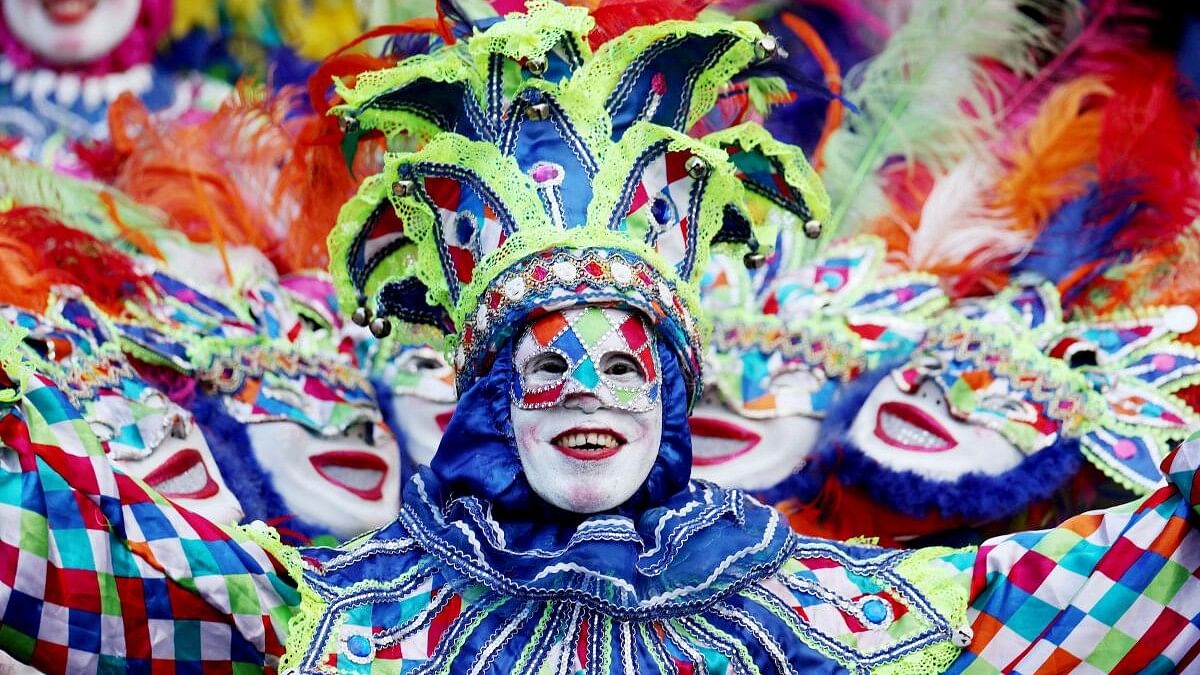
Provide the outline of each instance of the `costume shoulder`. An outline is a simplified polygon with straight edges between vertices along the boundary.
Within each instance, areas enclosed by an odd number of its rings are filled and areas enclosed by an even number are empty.
[[[1192,672],[1200,649],[1200,633],[1194,624],[1200,613],[1200,533],[1197,529],[1197,506],[1200,501],[1196,472],[1200,464],[1200,435],[1195,435],[1166,457],[1161,466],[1165,479],[1153,493],[1127,505],[1078,515],[1053,529],[1007,535],[984,542],[975,568],[970,612],[975,638],[953,667],[952,672],[1030,672],[1084,669],[1099,672]]]

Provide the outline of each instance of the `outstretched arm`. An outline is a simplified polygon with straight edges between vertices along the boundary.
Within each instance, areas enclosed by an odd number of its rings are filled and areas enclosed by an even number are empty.
[[[29,375],[22,395],[9,404],[0,404],[0,650],[44,672],[149,672],[171,661],[175,673],[182,665],[209,673],[271,668],[282,652],[287,620],[298,601],[296,591],[269,555],[242,530],[224,529],[169,502],[111,466],[101,444],[57,388],[39,376]]]
[[[1053,529],[996,537],[981,546],[972,575],[970,618],[975,635],[951,672],[1061,672],[1078,670],[1113,673],[1182,672],[1200,665],[1200,508],[1200,481],[1195,476],[1200,463],[1200,436],[1196,434],[1165,459],[1162,466],[1167,481],[1151,495],[1121,507],[1082,514]]]

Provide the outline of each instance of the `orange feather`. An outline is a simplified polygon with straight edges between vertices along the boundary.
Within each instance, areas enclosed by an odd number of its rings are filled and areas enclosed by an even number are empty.
[[[1095,104],[1097,98],[1107,98],[1113,92],[1098,76],[1084,76],[1055,89],[1042,105],[1037,115],[1017,141],[1008,159],[1011,169],[996,187],[996,207],[1011,217],[1014,230],[1033,231],[1040,228],[1054,211],[1071,199],[1083,193],[1088,183],[1096,178],[1095,163],[1099,152],[1102,112]]]

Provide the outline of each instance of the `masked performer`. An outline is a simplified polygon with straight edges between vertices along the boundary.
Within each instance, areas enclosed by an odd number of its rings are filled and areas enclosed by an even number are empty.
[[[529,9],[428,57],[362,76],[344,92],[348,117],[431,134],[420,152],[394,155],[343,210],[332,248],[334,278],[377,336],[398,320],[452,328],[461,399],[432,465],[408,482],[400,519],[341,548],[290,549],[263,528],[205,533],[167,508],[148,509],[120,476],[85,476],[97,444],[35,422],[44,381],[24,376],[9,358],[4,471],[4,494],[24,516],[0,520],[4,542],[24,573],[5,573],[3,646],[51,671],[131,667],[130,633],[140,656],[212,667],[273,666],[284,641],[282,668],[305,672],[843,672],[1033,671],[1044,663],[1087,663],[1100,670],[1186,667],[1197,642],[1189,620],[1200,608],[1192,574],[1199,540],[1189,524],[1197,447],[1186,444],[1164,464],[1170,481],[1147,500],[1120,511],[1090,514],[1064,528],[993,540],[981,549],[900,551],[797,537],[778,513],[735,491],[688,479],[691,452],[686,410],[699,395],[701,321],[696,290],[713,243],[744,251],[769,234],[745,217],[747,182],[727,150],[776,156],[787,148],[749,142],[739,129],[701,140],[684,135],[733,76],[770,55],[773,42],[748,23],[666,21],[590,44],[594,26],[585,9],[531,2]],[[64,565],[62,547],[42,545],[62,529],[105,561],[120,557],[119,582],[166,587],[166,602],[106,604],[113,594],[70,596],[46,583],[45,568]],[[820,185],[780,172],[780,182],[807,210],[820,203]],[[71,549],[70,566],[107,584],[115,578]],[[122,613],[121,621],[92,621],[69,602]],[[55,520],[36,517],[47,489],[58,491]]]

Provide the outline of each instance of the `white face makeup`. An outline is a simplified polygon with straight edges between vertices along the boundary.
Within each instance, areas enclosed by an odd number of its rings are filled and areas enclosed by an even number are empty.
[[[249,423],[246,428],[255,458],[269,476],[273,487],[293,514],[303,520],[325,528],[335,536],[345,539],[386,524],[398,515],[400,501],[399,468],[399,450],[394,438],[383,423],[358,422],[341,435],[327,438],[315,436],[300,424],[287,421]]]
[[[224,481],[202,432],[189,413],[170,401],[158,391],[146,388],[135,394],[124,395],[109,391],[85,404],[85,418],[99,438],[107,443],[108,456],[111,462],[126,473],[140,479],[164,497],[216,523],[235,524],[244,516],[241,506]]]
[[[768,488],[802,467],[816,443],[821,422],[816,418],[799,415],[791,415],[760,419],[752,419],[734,412],[710,393],[698,403],[689,421],[692,434],[692,477],[713,482],[725,487],[752,490]]]
[[[510,407],[522,469],[533,491],[553,506],[576,513],[594,513],[615,508],[630,498],[644,482],[658,455],[662,432],[661,380],[654,354],[654,335],[637,315],[622,310],[587,307],[554,313],[531,324],[517,343],[514,360],[519,381]]]
[[[849,434],[850,440],[868,456],[887,468],[897,471],[912,471],[930,480],[952,482],[969,473],[998,475],[1016,467],[1025,458],[1020,450],[998,432],[983,425],[964,422],[952,417],[941,387],[933,381],[922,382],[911,395],[902,391],[891,376],[882,379],[871,392],[852,424]]]
[[[215,523],[224,524],[236,524],[244,515],[240,504],[226,485],[199,427],[193,423],[188,431],[174,431],[147,457],[140,459],[113,459],[113,463],[125,472],[142,480],[161,495]]]
[[[141,9],[141,0],[0,0],[7,24],[14,37],[34,53],[49,62],[65,66],[85,64],[108,54],[131,33]]]
[[[388,365],[388,375],[384,378],[392,387],[392,415],[398,428],[397,433],[403,434],[404,446],[409,458],[418,465],[427,465],[431,462],[455,408],[456,394],[453,370],[440,353],[429,347],[404,348]]]

